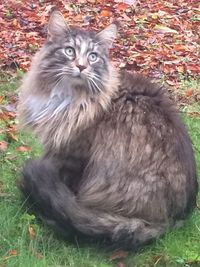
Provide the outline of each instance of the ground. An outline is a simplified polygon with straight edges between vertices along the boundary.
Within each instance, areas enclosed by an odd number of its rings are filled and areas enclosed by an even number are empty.
[[[17,187],[17,182],[20,176],[20,169],[26,160],[40,155],[42,149],[37,140],[29,133],[22,133],[17,130],[16,108],[18,99],[18,87],[25,71],[29,68],[31,57],[41,45],[46,35],[45,26],[50,10],[53,6],[51,1],[5,1],[7,4],[0,4],[0,24],[4,29],[1,34],[0,43],[0,135],[0,253],[0,267],[56,267],[60,266],[83,267],[151,267],[156,266],[165,267],[189,267],[200,266],[200,223],[199,198],[195,210],[187,220],[182,228],[173,230],[157,241],[137,252],[113,251],[106,252],[97,245],[81,244],[78,239],[76,243],[70,243],[54,233],[33,215],[27,212],[26,204],[22,199]],[[64,15],[70,24],[74,23],[85,28],[102,28],[113,20],[118,18],[124,23],[119,31],[120,38],[116,41],[111,54],[113,63],[118,67],[141,72],[145,75],[158,79],[169,86],[169,92],[177,103],[187,126],[193,142],[199,177],[200,175],[200,102],[198,52],[198,33],[197,24],[199,11],[197,1],[126,1],[80,0],[78,1],[56,1],[58,7],[62,10]]]

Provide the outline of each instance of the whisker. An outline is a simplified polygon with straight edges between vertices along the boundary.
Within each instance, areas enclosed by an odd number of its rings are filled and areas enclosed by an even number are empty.
[[[36,123],[37,122],[42,119],[49,113],[49,109],[51,104],[51,101],[49,101],[48,102],[44,108],[42,112],[38,113],[40,114],[35,118]],[[59,85],[59,84],[62,80],[64,77],[63,75],[61,78],[60,76],[59,80],[58,78],[56,82],[55,87]],[[51,118],[46,119],[48,120]],[[51,100],[51,98],[49,99]]]
[[[100,80],[100,76],[98,77],[96,76],[95,78],[95,74],[91,75],[90,73],[87,73],[87,77],[91,79],[97,88],[97,89],[103,93],[102,89],[98,86],[97,81],[100,85],[100,86],[104,87],[104,86],[101,79]]]
[[[105,93],[102,91],[102,90],[97,84],[94,80],[93,78],[92,80],[91,76],[89,79],[97,90],[103,94]]]
[[[96,93],[95,87],[94,84],[93,84],[91,79],[89,77],[87,80],[89,87],[90,91],[94,94]]]
[[[60,73],[60,77],[57,79],[54,87],[58,86],[60,82],[61,82],[64,77],[63,73]]]

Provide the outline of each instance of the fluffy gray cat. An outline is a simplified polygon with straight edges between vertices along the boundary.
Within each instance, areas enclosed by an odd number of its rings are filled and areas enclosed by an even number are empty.
[[[65,233],[72,229],[84,235],[99,238],[103,238],[122,247],[134,249],[164,234],[168,228],[183,220],[194,207],[197,193],[197,177],[194,157],[190,139],[177,111],[163,88],[140,75],[123,72],[117,72],[111,65],[109,58],[109,50],[117,33],[116,25],[112,24],[99,33],[91,32],[68,27],[59,11],[54,11],[50,17],[47,41],[35,57],[31,68],[23,82],[21,89],[19,108],[19,117],[22,126],[31,129],[36,135],[44,146],[45,151],[43,156],[37,160],[33,160],[26,164],[23,170],[20,186],[23,193],[33,203],[38,214],[48,223]]]

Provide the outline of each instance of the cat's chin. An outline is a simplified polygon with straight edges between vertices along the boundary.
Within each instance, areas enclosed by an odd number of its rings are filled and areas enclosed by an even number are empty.
[[[70,82],[71,86],[76,88],[79,87],[77,88],[85,87],[87,86],[87,82],[86,79],[85,79],[80,75],[75,77],[73,76],[70,77]]]

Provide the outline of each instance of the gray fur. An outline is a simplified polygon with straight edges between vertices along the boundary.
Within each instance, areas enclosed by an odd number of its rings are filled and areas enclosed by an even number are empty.
[[[21,91],[19,110],[21,124],[32,129],[44,145],[45,153],[41,159],[29,162],[24,168],[21,189],[26,196],[35,203],[39,214],[64,232],[72,228],[86,235],[98,237],[102,236],[125,247],[135,248],[163,234],[169,227],[174,225],[184,218],[194,208],[197,191],[197,177],[194,157],[191,142],[187,132],[174,105],[169,99],[164,88],[137,74],[117,73],[111,66],[108,56],[108,50],[116,34],[115,26],[111,26],[99,33],[87,32],[70,28],[63,21],[61,14],[57,12],[53,14],[50,20],[50,35],[47,42],[35,58],[31,69],[23,83]],[[76,49],[76,58],[69,60],[63,52],[68,43]],[[100,54],[97,64],[88,64],[87,59],[87,50]],[[76,64],[86,66],[86,72],[90,76],[76,77]],[[87,80],[93,77],[93,85]],[[54,27],[58,27],[55,35]],[[61,74],[62,80],[57,79]]]

